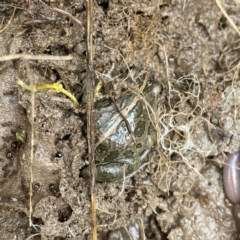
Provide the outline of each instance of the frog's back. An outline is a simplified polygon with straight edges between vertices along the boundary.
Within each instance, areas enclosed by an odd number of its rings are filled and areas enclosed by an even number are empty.
[[[95,127],[96,131],[95,138],[96,136],[96,168],[97,166],[96,175],[96,180],[100,182],[105,182],[116,181],[122,179],[124,175],[129,175],[141,166],[141,156],[145,155],[144,152],[149,150],[156,139],[156,133],[154,133],[151,121],[149,117],[151,113],[149,106],[154,110],[157,102],[157,96],[160,90],[159,83],[155,81],[148,81],[145,87],[140,95],[135,95],[132,93],[125,93],[116,102],[122,113],[125,117],[125,120],[124,120],[116,107],[110,99],[104,99],[100,100],[95,103],[96,125]],[[134,140],[129,132],[125,121],[126,119],[129,124],[135,139]],[[144,102],[143,97],[145,98],[146,102]]]

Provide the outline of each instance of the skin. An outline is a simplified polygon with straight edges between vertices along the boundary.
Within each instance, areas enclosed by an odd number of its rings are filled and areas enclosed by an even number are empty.
[[[96,182],[112,182],[119,181],[137,171],[142,164],[142,161],[149,151],[156,139],[156,134],[151,125],[146,107],[141,98],[132,94],[124,94],[117,103],[132,129],[133,134],[134,132],[135,141],[132,140],[125,123],[113,103],[108,99],[101,100],[95,103],[96,115],[96,152],[95,150],[96,158]],[[143,91],[144,96],[154,109],[160,88],[158,82],[152,81],[147,83]],[[87,166],[80,170],[80,177],[89,178],[89,167]]]
[[[228,198],[231,202],[235,204],[240,203],[240,170],[238,169],[240,165],[240,150],[237,151],[231,154],[229,154],[225,162],[225,164],[223,172],[223,180],[225,192]]]

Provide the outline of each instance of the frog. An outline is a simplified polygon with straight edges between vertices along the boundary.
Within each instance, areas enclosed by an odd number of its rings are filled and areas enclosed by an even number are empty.
[[[161,88],[159,82],[155,80],[148,80],[142,90],[142,95],[148,104],[147,104],[139,94],[135,94],[131,92],[124,92],[116,102],[121,112],[125,116],[124,120],[119,111],[110,99],[101,99],[95,102],[95,109],[94,113],[96,122],[95,129],[95,146],[96,168],[96,182],[119,182],[135,173],[142,165],[145,158],[156,141],[156,131],[149,117],[156,108],[159,94]],[[80,176],[86,179],[89,178],[89,165],[80,170]],[[126,123],[126,119],[129,124],[131,131],[130,133]]]

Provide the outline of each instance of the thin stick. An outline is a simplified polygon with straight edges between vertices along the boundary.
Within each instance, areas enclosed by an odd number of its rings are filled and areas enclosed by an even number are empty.
[[[229,16],[221,4],[220,0],[215,0],[218,6],[224,15],[232,26],[237,32],[240,36],[240,30],[239,32],[238,28]]]
[[[86,29],[87,35],[86,39],[87,51],[87,67],[86,72],[87,72],[86,76],[87,86],[87,132],[88,150],[89,156],[90,178],[91,202],[91,206],[92,228],[92,239],[97,240],[97,233],[96,210],[96,203],[95,180],[95,158],[94,154],[95,150],[94,125],[93,117],[92,114],[94,106],[94,88],[95,84],[94,83],[93,60],[92,38],[93,26],[93,0],[86,0],[87,8],[87,18]],[[61,9],[55,8],[50,8],[53,10],[65,15],[69,17],[81,26],[83,25],[78,19],[74,17],[69,13]],[[48,6],[41,1],[40,2],[46,6]]]
[[[30,236],[25,240],[30,240],[32,238],[36,236],[41,235],[41,233],[37,233],[35,234]]]
[[[0,33],[4,32],[10,25],[13,18],[15,14],[16,8],[14,7],[13,13],[10,19],[6,25],[1,29],[0,28]]]
[[[34,127],[35,127],[34,123],[35,115],[35,92],[33,88],[33,79],[31,75],[30,69],[28,61],[25,61],[25,63],[27,71],[27,76],[30,82],[31,90],[31,121],[30,119],[31,127],[31,141],[30,158],[29,167],[30,177],[29,196],[29,225],[31,228],[32,224],[32,213],[33,211],[32,204],[33,188],[32,190],[33,180],[33,172],[34,154],[34,144],[35,134],[34,136],[35,131]]]
[[[37,55],[21,54],[10,54],[12,55],[8,55],[0,57],[0,61],[4,61],[17,59],[22,58],[20,59],[37,60],[71,60],[73,59],[72,55],[62,56],[43,55]]]
[[[77,23],[81,26],[83,26],[83,23],[75,17],[68,12],[64,10],[54,7],[50,7],[42,1],[40,0],[39,0],[44,6],[52,10],[65,15],[67,16]]]
[[[122,111],[118,105],[117,104],[115,100],[112,96],[111,94],[110,96],[110,91],[107,85],[103,79],[100,79],[100,82],[101,80],[104,84],[104,86],[107,92],[108,93],[111,100],[115,106],[118,112],[122,118],[125,123],[129,133],[131,136],[134,142],[136,143],[136,140],[133,132],[129,123],[127,119],[122,112]]]
[[[93,60],[93,45],[92,41],[93,25],[93,0],[86,0],[87,4],[87,22],[86,26],[87,34],[86,42],[87,48],[87,130],[88,150],[89,156],[90,178],[91,201],[92,232],[92,239],[97,240],[97,233],[96,210],[96,200],[95,179],[95,158],[94,154],[95,150],[94,125],[93,114],[92,114],[94,107],[94,98],[93,94],[94,90],[94,83]]]
[[[52,8],[54,10],[69,17],[70,18],[81,26],[83,25],[81,21],[76,18],[68,12],[61,9],[55,8],[56,7]]]

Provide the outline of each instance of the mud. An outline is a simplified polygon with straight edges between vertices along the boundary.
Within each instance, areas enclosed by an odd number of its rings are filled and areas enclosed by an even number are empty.
[[[238,239],[238,234],[231,211],[232,207],[226,198],[223,190],[222,171],[225,153],[239,149],[239,104],[240,100],[239,71],[239,36],[221,12],[215,1],[175,1],[139,0],[135,1],[113,0],[98,0],[94,7],[94,69],[100,76],[114,85],[114,97],[118,98],[128,87],[124,79],[130,69],[140,74],[145,71],[150,72],[154,79],[160,82],[162,90],[159,102],[159,109],[156,113],[157,121],[158,143],[146,160],[146,166],[124,183],[105,183],[97,184],[97,215],[99,239]],[[55,55],[60,56],[71,54],[74,60],[69,61],[31,60],[27,62],[19,59],[10,61],[0,62],[0,194],[0,227],[3,239],[91,239],[90,191],[88,181],[79,177],[79,170],[87,164],[86,125],[84,121],[85,106],[78,107],[62,94],[50,90],[36,92],[35,102],[34,141],[34,154],[35,158],[32,173],[29,167],[29,161],[31,154],[31,93],[14,84],[18,77],[28,84],[31,76],[34,84],[42,84],[60,82],[81,101],[85,90],[86,62],[85,30],[86,8],[85,1],[39,1],[1,1],[0,6],[0,56],[18,53]],[[226,0],[223,6],[236,25],[240,25],[239,4]],[[29,207],[30,173],[33,177],[32,226],[29,227]],[[27,132],[26,143],[16,141],[16,132],[23,130]],[[63,9],[78,19],[80,23],[65,15],[54,11],[53,7]],[[26,70],[29,63],[30,73]]]

